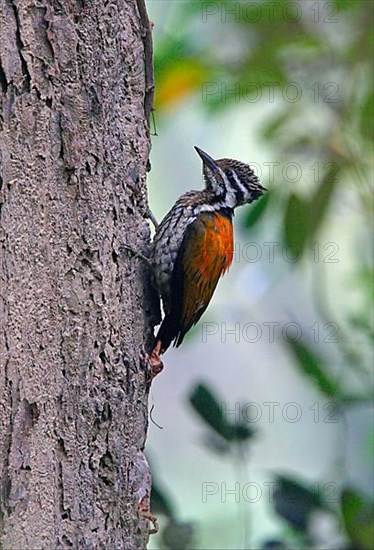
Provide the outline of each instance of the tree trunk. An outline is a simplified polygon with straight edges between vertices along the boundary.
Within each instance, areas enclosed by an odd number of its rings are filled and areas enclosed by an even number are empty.
[[[0,547],[7,549],[31,549],[82,548],[129,549],[145,547],[148,527],[137,511],[142,494],[142,450],[146,439],[148,385],[143,351],[151,332],[155,306],[151,296],[148,267],[123,248],[124,243],[144,252],[149,242],[145,178],[149,149],[149,115],[152,97],[151,41],[143,0],[114,0],[90,2],[83,0],[0,0],[0,122],[1,126],[0,189],[0,351]]]

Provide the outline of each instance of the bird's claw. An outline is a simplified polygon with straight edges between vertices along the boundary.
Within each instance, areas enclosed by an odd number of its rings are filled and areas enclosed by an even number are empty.
[[[158,354],[154,354],[154,352],[153,351],[150,355],[146,356],[149,372],[148,370],[149,378],[150,382],[163,370],[164,366]]]
[[[161,346],[161,342],[159,340],[151,353],[152,354],[145,354],[145,360],[148,367],[148,373],[150,382],[163,370],[164,366],[162,361],[160,357]]]
[[[139,504],[139,512],[141,516],[142,517],[146,519],[152,523],[153,527],[154,528],[150,529],[149,534],[156,534],[159,530],[159,526],[157,521],[157,517],[153,514],[152,514],[150,510],[149,497],[148,495],[145,495]]]

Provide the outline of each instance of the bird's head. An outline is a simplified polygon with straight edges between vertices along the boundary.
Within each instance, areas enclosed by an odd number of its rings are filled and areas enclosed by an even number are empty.
[[[212,193],[216,199],[229,208],[234,208],[246,203],[250,203],[260,197],[266,189],[260,183],[252,168],[248,165],[239,161],[225,158],[216,160],[212,159],[209,155],[197,147],[195,149],[203,161],[203,172],[206,189]]]

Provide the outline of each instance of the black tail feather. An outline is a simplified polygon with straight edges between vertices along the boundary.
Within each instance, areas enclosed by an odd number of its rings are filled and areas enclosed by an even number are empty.
[[[177,327],[177,323],[175,318],[172,314],[167,314],[163,320],[156,337],[155,342],[161,341],[161,353],[164,353],[170,346],[172,342],[177,336],[179,331]]]

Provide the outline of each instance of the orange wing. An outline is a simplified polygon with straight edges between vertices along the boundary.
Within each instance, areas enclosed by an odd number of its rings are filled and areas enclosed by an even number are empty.
[[[191,224],[188,236],[184,245],[182,262],[183,268],[183,289],[182,306],[179,327],[180,331],[175,345],[179,346],[188,330],[198,321],[209,304],[219,279],[231,265],[233,257],[233,233],[231,217],[218,213],[203,213]]]

